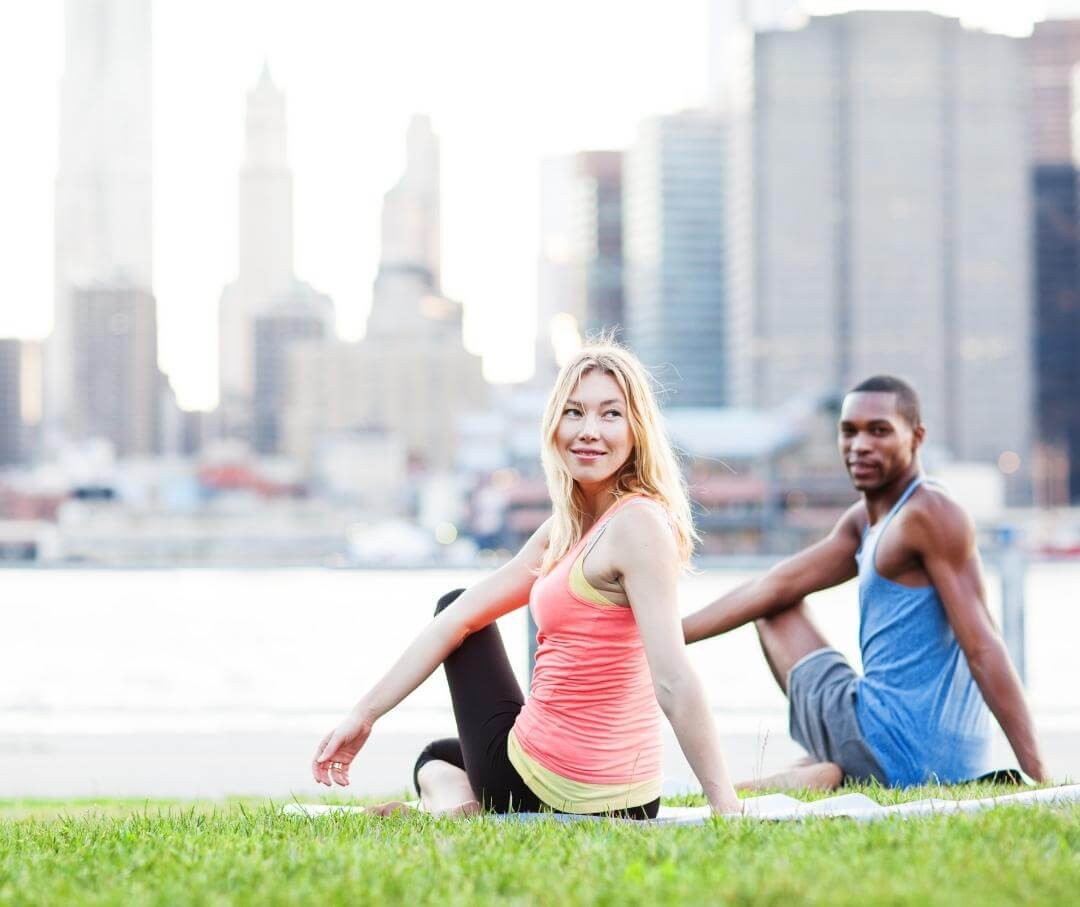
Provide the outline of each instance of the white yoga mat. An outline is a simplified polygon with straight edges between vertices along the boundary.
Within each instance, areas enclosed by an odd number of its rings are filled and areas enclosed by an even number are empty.
[[[1036,806],[1080,802],[1080,784],[1027,791],[1001,796],[968,800],[924,799],[891,806],[881,806],[865,795],[857,793],[843,794],[806,803],[781,793],[744,798],[744,815],[728,818],[773,821],[799,821],[816,817],[844,817],[866,822],[897,817],[904,819],[915,817],[977,812],[1004,805]],[[710,807],[677,807],[661,806],[659,816],[651,824],[664,825],[693,825],[705,823],[710,817]],[[541,820],[569,822],[582,821],[618,821],[586,816],[545,813],[520,813],[507,815],[488,815],[483,817],[486,821],[524,822]],[[283,814],[313,818],[329,814],[363,812],[363,807],[293,803],[283,807]]]

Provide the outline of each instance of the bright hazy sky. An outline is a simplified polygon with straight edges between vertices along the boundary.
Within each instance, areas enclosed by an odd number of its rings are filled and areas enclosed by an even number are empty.
[[[429,112],[442,142],[444,279],[446,292],[466,303],[466,345],[483,356],[490,380],[520,380],[529,370],[535,318],[539,159],[545,154],[630,144],[640,118],[702,103],[707,91],[707,0],[670,0],[666,3],[613,0],[396,0],[387,4],[347,0],[170,0],[154,4],[154,289],[159,301],[160,357],[186,407],[208,407],[216,400],[216,313],[220,291],[235,274],[237,173],[242,153],[244,101],[265,59],[287,98],[290,160],[294,174],[296,274],[335,299],[344,336],[361,334],[376,266],[381,198],[403,166],[405,126],[412,112]],[[42,337],[50,330],[53,288],[52,229],[59,85],[63,60],[62,0],[0,3],[0,109],[6,118],[0,157],[0,336]],[[1023,0],[958,0],[924,3],[806,0],[808,11],[822,13],[854,8],[928,8],[962,17],[971,25],[1023,35],[1048,4]],[[1061,12],[1071,0],[1047,0]]]

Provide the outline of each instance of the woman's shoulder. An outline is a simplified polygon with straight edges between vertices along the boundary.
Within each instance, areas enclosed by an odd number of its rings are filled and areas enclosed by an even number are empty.
[[[668,509],[662,501],[647,495],[636,495],[624,503],[612,517],[609,531],[615,540],[635,546],[652,544],[662,539],[665,543],[673,542],[673,526]]]
[[[626,519],[634,520],[662,518],[665,522],[670,523],[670,512],[668,507],[661,499],[645,494],[636,494],[628,498],[614,516],[622,516]]]

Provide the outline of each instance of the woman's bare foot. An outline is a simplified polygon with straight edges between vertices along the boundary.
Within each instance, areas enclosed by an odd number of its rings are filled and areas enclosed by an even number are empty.
[[[481,811],[481,807],[469,783],[466,773],[460,768],[442,760],[432,760],[423,765],[418,774],[418,779],[423,809],[433,815],[438,816],[457,817],[475,815]]]
[[[438,810],[430,810],[424,803],[418,804],[399,801],[391,801],[364,808],[365,813],[384,817],[414,813],[424,813],[439,817],[446,817],[455,818],[469,816],[478,814],[481,810],[478,800],[473,799],[461,803],[443,807]]]
[[[413,812],[419,812],[414,805],[401,801],[388,801],[388,802],[364,808],[364,812],[383,817],[395,815],[402,815]]]

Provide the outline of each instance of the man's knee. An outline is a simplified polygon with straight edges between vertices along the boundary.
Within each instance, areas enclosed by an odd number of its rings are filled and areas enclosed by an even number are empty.
[[[782,630],[787,625],[793,621],[805,617],[807,612],[805,598],[767,616],[755,619],[754,623],[755,629],[763,641],[770,635]]]
[[[465,591],[462,587],[451,591],[445,594],[439,599],[434,613],[436,616],[444,610]]]

